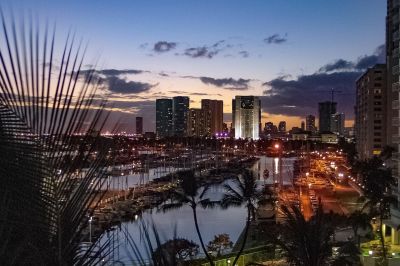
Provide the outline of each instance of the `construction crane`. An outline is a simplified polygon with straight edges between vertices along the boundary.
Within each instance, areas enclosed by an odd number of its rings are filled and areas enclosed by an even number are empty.
[[[316,92],[326,93],[330,92],[331,94],[331,102],[334,102],[334,97],[335,93],[342,93],[342,91],[334,89],[333,87],[330,91],[326,90],[317,90]]]

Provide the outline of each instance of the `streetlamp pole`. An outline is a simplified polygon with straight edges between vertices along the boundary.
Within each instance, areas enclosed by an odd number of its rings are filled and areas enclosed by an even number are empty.
[[[92,228],[91,226],[92,222],[92,218],[94,217],[90,216],[89,219],[89,242],[92,243]]]

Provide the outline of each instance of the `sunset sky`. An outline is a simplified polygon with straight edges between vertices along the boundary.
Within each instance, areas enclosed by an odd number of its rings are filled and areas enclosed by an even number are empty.
[[[33,13],[43,21],[57,22],[57,37],[62,45],[69,29],[89,44],[85,68],[90,69],[94,63],[105,81],[108,99],[113,106],[113,118],[121,117],[128,131],[134,131],[134,116],[143,116],[145,120],[144,127],[146,131],[155,131],[155,98],[188,95],[191,100],[190,107],[199,107],[201,98],[208,98],[224,100],[225,121],[231,122],[231,99],[236,95],[259,95],[262,100],[263,122],[286,120],[289,127],[298,126],[306,114],[317,115],[317,102],[330,99],[331,88],[341,91],[335,97],[338,102],[338,111],[344,112],[348,120],[353,120],[355,81],[365,69],[379,62],[384,62],[386,0],[320,0],[210,1],[117,1],[40,1],[0,0],[3,10],[13,9],[14,13]]]

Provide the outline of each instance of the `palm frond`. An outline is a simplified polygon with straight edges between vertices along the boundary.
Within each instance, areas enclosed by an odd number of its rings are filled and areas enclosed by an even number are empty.
[[[92,155],[101,140],[99,134],[94,135],[91,133],[101,131],[108,117],[104,111],[105,101],[94,102],[101,80],[92,73],[82,79],[80,74],[85,52],[81,50],[81,45],[75,46],[74,36],[68,35],[62,53],[61,60],[56,66],[55,41],[55,27],[50,35],[48,25],[43,33],[39,30],[39,24],[22,20],[19,24],[13,19],[8,23],[5,14],[0,10],[3,37],[0,43],[0,136],[0,175],[1,179],[0,194],[7,196],[6,200],[0,202],[4,215],[0,222],[0,237],[5,239],[0,245],[0,251],[8,250],[0,253],[2,263],[11,265],[16,264],[58,265],[71,264],[93,265],[107,259],[106,247],[109,242],[100,243],[96,241],[83,250],[81,243],[85,240],[83,232],[89,223],[87,217],[92,209],[100,202],[102,193],[99,189],[105,181],[105,173],[103,169],[107,149],[97,151],[95,159]],[[66,166],[63,160],[68,155],[72,163]],[[77,132],[83,135],[76,136]]]

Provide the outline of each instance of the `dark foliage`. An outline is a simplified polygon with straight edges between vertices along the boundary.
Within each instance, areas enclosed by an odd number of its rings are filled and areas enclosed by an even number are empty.
[[[107,258],[106,243],[88,243],[84,246],[81,242],[86,241],[83,232],[87,225],[91,209],[102,198],[98,188],[102,186],[104,173],[100,164],[105,154],[101,150],[94,159],[90,157],[99,135],[93,133],[100,131],[107,117],[103,112],[104,101],[95,110],[91,109],[99,82],[89,73],[82,82],[78,78],[84,55],[80,45],[75,47],[73,36],[68,36],[60,60],[56,61],[55,48],[55,30],[51,34],[47,26],[43,33],[31,19],[28,24],[24,20],[17,26],[15,19],[8,24],[2,12],[2,36],[0,43],[0,192],[0,260],[2,265],[97,265]],[[83,133],[78,143],[74,143],[72,134]]]

